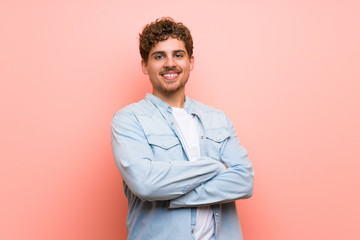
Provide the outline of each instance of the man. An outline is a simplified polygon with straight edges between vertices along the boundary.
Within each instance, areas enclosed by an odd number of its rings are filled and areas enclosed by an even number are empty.
[[[126,107],[115,114],[112,123],[112,145],[115,161],[124,181],[124,191],[128,201],[129,210],[127,221],[128,240],[136,239],[147,240],[153,239],[164,240],[234,240],[242,239],[242,235],[235,204],[235,199],[250,198],[253,190],[253,170],[246,151],[240,144],[231,122],[223,112],[202,104],[185,96],[185,87],[194,65],[193,44],[190,32],[182,23],[175,22],[170,18],[163,18],[145,26],[140,36],[140,52],[142,59],[142,70],[150,79],[153,89],[152,94],[147,94],[145,99]]]

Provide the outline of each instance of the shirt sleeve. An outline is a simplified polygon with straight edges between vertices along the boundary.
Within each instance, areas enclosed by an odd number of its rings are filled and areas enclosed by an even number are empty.
[[[173,199],[185,194],[201,184],[217,175],[224,170],[217,160],[209,159],[204,159],[201,161],[188,162],[190,161],[166,161],[166,159],[156,160],[149,144],[139,123],[133,114],[118,113],[113,117],[111,125],[112,147],[114,158],[117,166],[125,182],[128,186],[133,194],[146,201],[169,200]]]
[[[215,204],[218,203],[223,203],[236,200],[236,199],[247,198],[251,197],[253,192],[254,174],[253,167],[248,157],[248,153],[241,145],[238,139],[230,119],[227,119],[230,132],[230,136],[226,141],[222,147],[219,161],[225,163],[228,168],[220,174],[205,182],[186,194],[170,201],[169,208],[192,207]]]

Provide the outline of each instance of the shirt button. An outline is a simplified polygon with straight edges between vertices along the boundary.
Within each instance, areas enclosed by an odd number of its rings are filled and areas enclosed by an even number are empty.
[[[199,137],[202,139],[203,139],[203,136]]]
[[[172,127],[174,124],[174,122],[171,122]]]
[[[214,214],[217,216],[220,214],[217,212]]]
[[[193,230],[192,228],[191,233],[194,233],[194,229]]]
[[[170,105],[168,108],[169,109],[171,109]]]
[[[218,141],[221,139],[218,137],[215,139]]]
[[[167,147],[167,145],[165,144],[163,144],[163,147]]]

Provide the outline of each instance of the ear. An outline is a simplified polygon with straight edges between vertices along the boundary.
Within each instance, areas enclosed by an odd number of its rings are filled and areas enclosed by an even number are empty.
[[[192,71],[194,67],[194,56],[192,55],[190,59],[190,71]]]
[[[141,60],[141,62],[142,70],[145,75],[148,75],[149,74],[147,68],[147,63],[143,60]]]

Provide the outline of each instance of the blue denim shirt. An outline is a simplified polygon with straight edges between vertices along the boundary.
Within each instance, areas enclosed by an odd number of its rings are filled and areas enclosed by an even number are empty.
[[[196,221],[196,207],[200,206],[209,205],[214,213],[215,225],[215,239],[220,240],[234,240],[243,239],[235,204],[235,199],[249,198],[253,191],[253,168],[246,151],[240,144],[231,122],[223,112],[210,107],[186,97],[184,108],[188,113],[196,115],[201,127],[200,140],[201,157],[196,161],[190,161],[184,149],[184,144],[179,136],[179,131],[170,106],[165,102],[151,94],[147,94],[145,99],[124,108],[115,114],[112,121],[112,149],[117,166],[123,178],[124,191],[127,198],[129,210],[127,220],[128,240],[169,240],[191,240],[195,238],[193,232]]]

